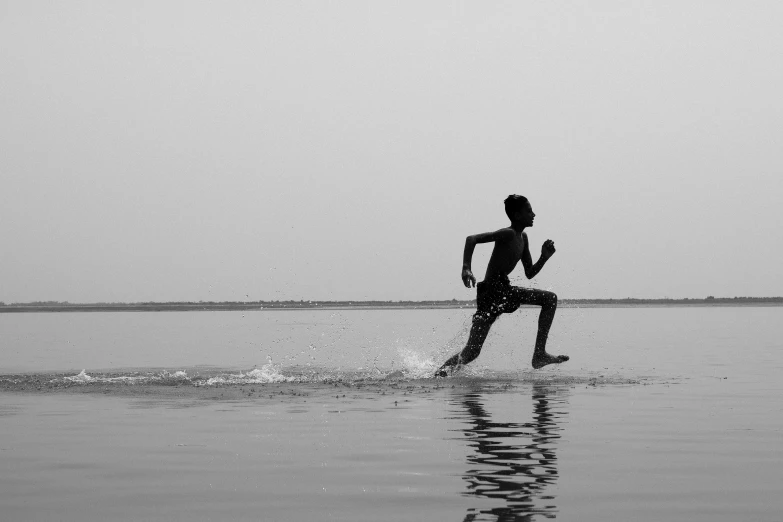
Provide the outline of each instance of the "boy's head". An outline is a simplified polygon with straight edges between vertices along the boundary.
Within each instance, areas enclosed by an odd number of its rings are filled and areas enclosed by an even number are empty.
[[[504,202],[506,213],[513,225],[518,225],[523,227],[532,227],[535,215],[529,202],[525,197],[518,195],[510,195]]]
[[[504,200],[505,211],[507,215],[512,222],[515,221],[515,215],[520,211],[524,212],[530,209],[530,203],[524,196],[516,195],[510,195]]]

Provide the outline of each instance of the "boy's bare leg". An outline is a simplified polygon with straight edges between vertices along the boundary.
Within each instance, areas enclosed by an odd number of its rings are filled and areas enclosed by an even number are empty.
[[[546,352],[546,345],[548,334],[554,318],[557,306],[557,297],[554,293],[545,291],[526,289],[521,289],[523,294],[522,304],[533,304],[540,305],[541,309],[538,321],[538,329],[534,352],[531,363],[533,368],[537,369],[550,364],[562,363],[569,360],[569,357],[565,355],[552,355]]]
[[[557,295],[551,292],[534,289],[514,287],[510,303],[513,311],[523,304],[542,306],[538,321],[538,331],[531,365],[536,369],[552,364],[562,363],[569,360],[568,355],[552,355],[546,352],[546,345],[548,334],[554,319],[557,306]],[[435,374],[434,376],[445,377],[457,367],[473,361],[479,354],[494,320],[486,320],[474,321],[466,347],[460,353],[449,358]]]
[[[474,321],[465,347],[460,353],[456,354],[447,360],[435,374],[436,377],[445,377],[457,367],[468,363],[477,358],[485,341],[491,326],[494,321],[486,320]]]

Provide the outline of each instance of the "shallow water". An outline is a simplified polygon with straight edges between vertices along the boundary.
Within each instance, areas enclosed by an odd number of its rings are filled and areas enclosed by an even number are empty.
[[[783,509],[783,408],[781,402],[783,308],[591,309],[560,310],[549,342],[553,352],[570,354],[573,360],[559,368],[533,372],[528,367],[535,315],[527,310],[499,322],[474,369],[451,379],[421,378],[463,342],[469,311],[452,310],[312,312],[0,315],[5,391],[0,394],[0,512],[10,520],[456,520],[780,520]]]

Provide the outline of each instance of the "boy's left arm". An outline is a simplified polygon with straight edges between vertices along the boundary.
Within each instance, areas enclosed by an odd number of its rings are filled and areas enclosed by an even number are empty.
[[[531,279],[540,272],[546,262],[555,252],[554,242],[550,239],[546,240],[542,246],[541,256],[537,262],[533,264],[528,245],[529,243],[527,236],[524,232],[523,234],[524,244],[521,259],[526,277]]]

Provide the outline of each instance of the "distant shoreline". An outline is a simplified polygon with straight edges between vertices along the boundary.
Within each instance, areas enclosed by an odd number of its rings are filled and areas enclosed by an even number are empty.
[[[429,309],[475,309],[475,301],[451,301],[313,301],[225,302],[107,303],[76,303],[54,302],[19,303],[0,305],[0,313],[65,312],[135,312],[190,311],[271,311],[294,310],[406,310]],[[732,298],[680,299],[560,299],[559,306],[565,308],[610,308],[643,307],[766,306],[783,306],[783,297],[738,297]]]

